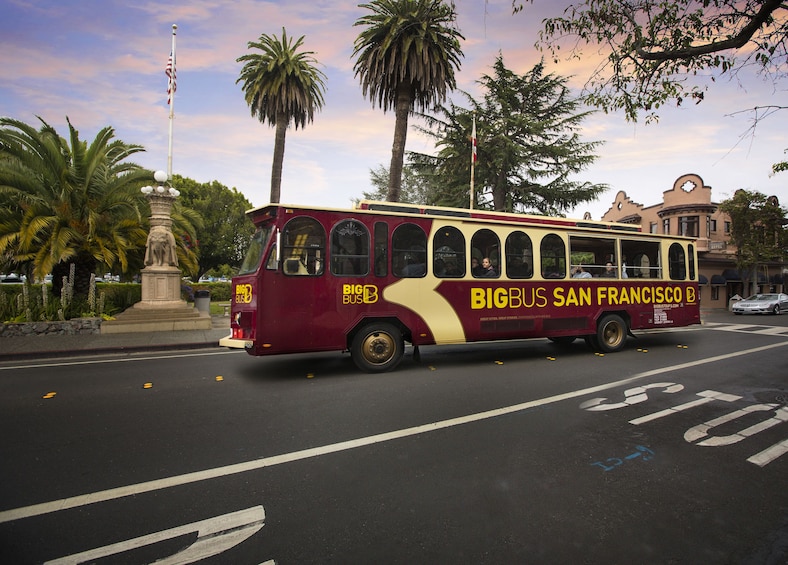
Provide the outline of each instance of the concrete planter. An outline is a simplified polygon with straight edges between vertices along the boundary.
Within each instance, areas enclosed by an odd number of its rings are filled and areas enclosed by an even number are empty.
[[[0,326],[0,338],[60,335],[78,335],[99,334],[102,322],[102,318],[78,318],[66,321],[13,323],[3,323]]]

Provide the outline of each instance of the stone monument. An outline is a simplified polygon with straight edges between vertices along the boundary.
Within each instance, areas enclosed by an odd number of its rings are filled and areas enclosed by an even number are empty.
[[[145,266],[141,272],[141,301],[109,321],[102,323],[101,333],[114,333],[206,329],[211,329],[211,321],[209,313],[202,313],[181,299],[181,274],[178,264],[175,239],[172,230],[171,209],[179,193],[174,187],[163,185],[167,180],[167,174],[162,171],[158,171],[153,175],[158,184],[156,187],[146,186],[141,189],[149,201],[151,210],[150,223],[150,230],[147,240],[144,262]]]

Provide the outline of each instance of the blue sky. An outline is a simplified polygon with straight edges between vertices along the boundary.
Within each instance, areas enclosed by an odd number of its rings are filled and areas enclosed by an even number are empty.
[[[256,207],[268,201],[274,129],[252,117],[236,82],[241,66],[236,60],[261,33],[305,36],[304,48],[313,51],[327,77],[325,107],[305,129],[287,131],[281,201],[347,207],[369,187],[369,170],[390,163],[394,113],[383,113],[362,96],[358,81],[353,75],[352,45],[359,32],[352,24],[366,12],[355,1],[335,0],[258,1],[254,0],[131,1],[109,0],[0,0],[0,113],[35,125],[37,114],[65,134],[67,115],[85,140],[92,139],[103,126],[114,126],[118,138],[147,148],[134,161],[149,168],[166,170],[169,122],[164,69],[171,47],[172,24],[177,24],[177,84],[173,144],[173,171],[201,182],[216,180],[243,193]],[[771,164],[786,158],[788,113],[784,111],[759,124],[754,136],[747,134],[752,115],[735,112],[769,104],[786,104],[786,84],[776,86],[744,71],[735,82],[719,79],[701,105],[665,108],[658,124],[627,123],[622,115],[598,113],[584,122],[583,140],[603,140],[598,161],[577,179],[610,185],[598,201],[580,207],[570,215],[579,216],[588,210],[596,220],[610,207],[619,189],[641,205],[657,204],[681,174],[696,173],[712,188],[714,200],[721,201],[740,187],[775,195],[788,206],[788,173],[769,177]],[[542,56],[533,46],[542,18],[560,14],[570,1],[537,0],[516,16],[511,14],[511,0],[457,0],[458,25],[465,38],[463,67],[457,76],[458,88],[479,96],[477,80],[490,70],[499,51],[507,67],[521,74],[529,70]],[[594,66],[592,53],[584,60],[547,65],[547,71],[572,77],[569,84],[578,95]],[[428,153],[432,145],[410,127],[407,148]],[[461,105],[465,99],[457,91],[452,98]]]

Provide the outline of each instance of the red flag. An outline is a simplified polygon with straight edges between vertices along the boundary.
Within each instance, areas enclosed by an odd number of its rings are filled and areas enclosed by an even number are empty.
[[[172,97],[176,90],[176,77],[175,62],[173,53],[171,52],[165,69],[165,73],[168,78],[168,85],[167,90],[168,98],[167,103],[171,104]]]
[[[477,160],[477,140],[476,131],[475,114],[473,120],[472,137],[471,135],[472,147],[472,161],[474,164]]]

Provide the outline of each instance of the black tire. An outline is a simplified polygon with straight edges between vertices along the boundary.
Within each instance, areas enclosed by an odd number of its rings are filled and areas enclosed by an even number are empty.
[[[618,351],[624,347],[628,332],[628,328],[625,321],[619,316],[615,314],[609,314],[602,317],[599,322],[597,328],[596,341],[600,351],[606,353]]]
[[[587,335],[583,337],[586,344],[589,348],[595,351],[599,351],[600,349],[598,341],[596,335]]]
[[[392,370],[399,364],[402,359],[404,351],[404,342],[402,334],[393,324],[381,322],[369,324],[360,329],[353,339],[351,347],[351,357],[360,370],[370,373],[380,373]]]
[[[779,315],[781,314],[781,310],[779,304],[776,304],[773,309],[773,311],[772,311],[774,315]]]

